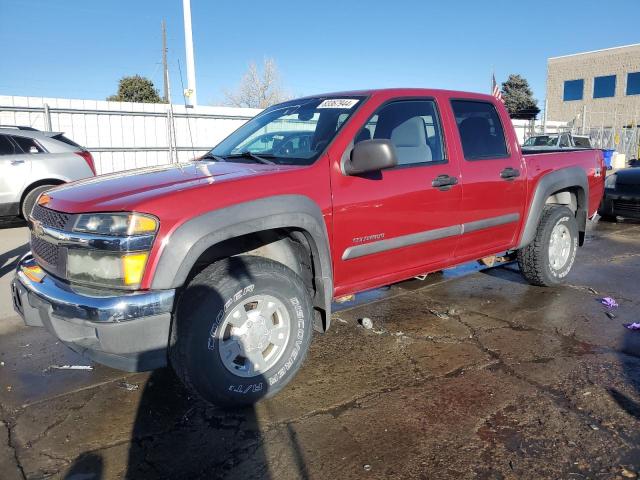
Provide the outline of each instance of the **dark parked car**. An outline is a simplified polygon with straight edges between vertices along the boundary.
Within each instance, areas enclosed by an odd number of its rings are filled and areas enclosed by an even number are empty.
[[[603,219],[608,220],[615,220],[617,216],[627,217],[640,219],[640,168],[628,168],[619,170],[607,176],[605,183],[605,193],[600,207],[598,212]]]

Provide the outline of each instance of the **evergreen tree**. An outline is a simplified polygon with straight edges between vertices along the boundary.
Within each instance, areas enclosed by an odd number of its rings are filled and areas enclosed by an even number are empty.
[[[502,96],[506,107],[512,118],[531,119],[537,116],[540,110],[537,106],[537,100],[533,98],[533,93],[530,88],[527,80],[518,74],[510,74],[506,82],[502,83]]]

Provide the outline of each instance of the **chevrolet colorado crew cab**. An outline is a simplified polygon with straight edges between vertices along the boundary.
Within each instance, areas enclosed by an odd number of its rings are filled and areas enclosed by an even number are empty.
[[[551,286],[560,283],[574,264],[577,247],[583,243],[587,219],[595,214],[603,193],[603,152],[594,150],[526,153],[520,146],[503,103],[487,95],[428,89],[387,89],[320,95],[290,101],[265,109],[202,157],[190,162],[106,175],[62,186],[41,195],[29,218],[32,251],[20,260],[12,285],[15,307],[27,325],[43,326],[71,348],[100,363],[123,370],[140,371],[171,365],[188,388],[212,403],[227,405],[251,404],[282,389],[301,367],[314,332],[329,329],[332,299],[503,252],[516,253],[523,276],[534,285]]]

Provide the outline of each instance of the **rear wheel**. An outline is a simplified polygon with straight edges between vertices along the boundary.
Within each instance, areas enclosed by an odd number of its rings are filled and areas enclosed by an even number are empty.
[[[295,375],[302,364],[311,340],[313,328],[311,300],[302,280],[292,270],[281,264],[264,258],[251,256],[238,256],[222,260],[205,268],[188,285],[180,301],[172,330],[170,357],[173,368],[188,388],[212,403],[225,406],[236,406],[252,404],[281,390]]]
[[[56,185],[41,185],[30,190],[25,196],[22,202],[21,209],[21,214],[24,219],[27,220],[39,196],[43,193],[49,190]]]
[[[518,251],[517,259],[522,273],[530,284],[542,286],[550,286],[559,284],[570,271],[575,260],[578,244],[578,232],[577,223],[573,212],[566,207],[555,205],[547,205],[543,211],[534,240],[528,245]]]

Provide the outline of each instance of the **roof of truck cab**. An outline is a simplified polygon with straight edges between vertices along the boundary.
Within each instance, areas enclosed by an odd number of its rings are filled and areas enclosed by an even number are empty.
[[[293,101],[302,99],[338,96],[342,97],[347,96],[364,96],[371,97],[380,95],[389,96],[432,96],[437,94],[452,97],[476,98],[486,100],[492,100],[496,99],[492,95],[473,92],[440,89],[420,88],[410,88],[405,87],[401,88],[395,88],[373,89],[358,90],[331,92],[316,94],[289,100]]]

